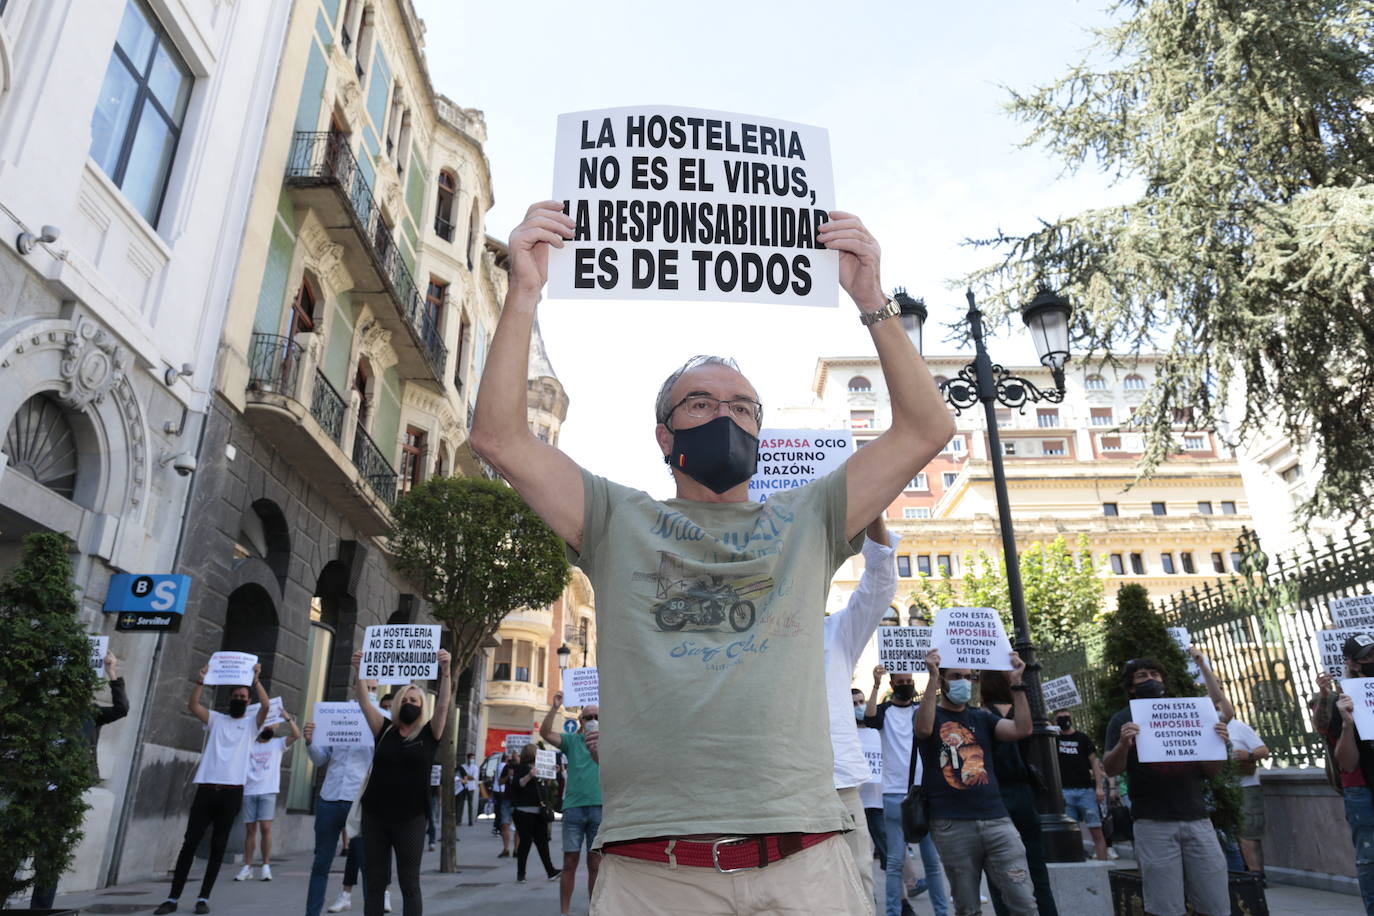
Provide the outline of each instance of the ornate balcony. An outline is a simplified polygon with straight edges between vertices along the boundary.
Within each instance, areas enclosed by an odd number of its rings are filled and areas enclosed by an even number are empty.
[[[330,132],[296,132],[288,162],[284,184],[295,201],[314,210],[334,241],[343,246],[345,262],[355,282],[354,293],[384,297],[393,308],[377,309],[382,326],[393,334],[391,340],[398,353],[402,375],[443,392],[448,353],[439,328],[429,314],[424,298],[382,219],[381,209],[344,136]]]

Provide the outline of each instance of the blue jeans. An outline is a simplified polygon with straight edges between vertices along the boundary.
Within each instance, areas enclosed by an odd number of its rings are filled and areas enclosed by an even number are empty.
[[[886,846],[885,872],[886,876],[886,916],[900,916],[904,894],[902,871],[905,858],[906,843],[902,827],[900,805],[905,795],[886,792],[883,796],[883,805]],[[931,837],[927,835],[919,844],[931,906],[936,916],[948,916],[948,900],[945,889],[942,863]]]
[[[1374,916],[1374,797],[1368,787],[1346,787],[1343,792],[1346,817],[1351,830],[1357,868],[1358,881],[1366,913]]]
[[[352,805],[351,801],[331,801],[317,798],[315,820],[315,851],[310,874],[306,906],[306,916],[319,916],[323,908],[330,870],[340,836]],[[353,837],[349,845],[351,857],[355,851],[366,882],[363,845],[360,837]]]

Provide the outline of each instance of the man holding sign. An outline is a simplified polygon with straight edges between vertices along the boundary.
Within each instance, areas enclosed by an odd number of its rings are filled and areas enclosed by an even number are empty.
[[[602,784],[606,816],[597,840],[606,853],[592,910],[599,915],[643,913],[643,900],[682,894],[685,883],[735,902],[741,912],[771,912],[804,902],[817,913],[867,914],[852,857],[839,833],[857,826],[835,794],[825,715],[821,613],[833,571],[858,548],[851,543],[954,434],[953,421],[928,370],[894,317],[899,310],[882,292],[879,246],[856,216],[832,210],[814,236],[837,266],[839,278],[872,334],[893,403],[889,429],[823,479],[755,503],[748,500],[748,484],[756,463],[762,410],[756,390],[728,359],[695,358],[665,380],[656,403],[654,435],[676,485],[677,499],[664,502],[586,472],[557,448],[535,437],[527,421],[527,368],[535,308],[548,275],[549,253],[573,240],[577,225],[557,201],[532,206],[510,240],[510,285],[478,394],[471,443],[565,542],[597,592],[598,631],[616,634],[616,651],[600,657],[601,703],[614,727],[608,734]],[[747,779],[720,778],[755,771],[759,746],[770,748],[769,792]],[[696,741],[684,751],[680,729],[690,721]]]
[[[549,744],[562,750],[567,759],[567,780],[562,803],[562,844],[564,859],[560,882],[560,914],[569,914],[576,883],[576,872],[583,847],[587,849],[588,895],[593,893],[601,862],[601,854],[593,848],[602,819],[602,803],[598,749],[599,735],[599,706],[591,704],[582,707],[578,717],[579,730],[571,734],[562,733],[554,724],[557,713],[562,705],[564,694],[561,690],[553,696],[553,702],[540,727],[540,736]]]
[[[1214,707],[1226,701],[1208,666],[1202,666],[1212,697],[1193,701],[1204,709],[1150,717],[1160,723],[1183,722],[1190,727],[1174,729],[1152,724],[1148,749],[1142,736],[1142,725],[1135,720],[1135,702],[1168,697],[1162,666],[1151,658],[1132,659],[1123,669],[1122,686],[1133,703],[1113,716],[1107,727],[1103,765],[1108,778],[1127,773],[1134,822],[1134,844],[1141,873],[1145,911],[1156,916],[1182,916],[1188,904],[1204,916],[1226,916],[1231,912],[1225,859],[1204,800],[1204,777],[1218,774],[1224,765],[1228,748],[1227,727],[1218,720]],[[1209,730],[1222,748],[1212,759],[1187,758],[1171,761],[1149,762],[1150,750],[1163,743],[1185,740],[1158,736],[1159,730],[1190,733]],[[1158,749],[1167,752],[1176,748],[1172,745]]]

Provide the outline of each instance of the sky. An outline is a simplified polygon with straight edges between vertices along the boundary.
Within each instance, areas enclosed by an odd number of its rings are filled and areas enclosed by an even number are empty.
[[[426,53],[434,87],[460,105],[484,111],[495,201],[485,220],[487,234],[505,240],[531,203],[551,196],[556,118],[561,113],[633,105],[671,105],[766,116],[828,129],[838,208],[857,213],[883,247],[883,285],[905,287],[930,307],[925,336],[927,354],[960,353],[943,326],[962,318],[965,297],[950,282],[991,257],[962,243],[1114,202],[1129,195],[1090,166],[1071,176],[1041,148],[1020,148],[1029,129],[1002,110],[1012,89],[1025,92],[1054,80],[1085,55],[1094,41],[1088,30],[1109,23],[1106,0],[976,0],[954,4],[929,0],[771,3],[706,0],[684,5],[609,0],[578,3],[526,2],[519,7],[462,0],[413,0],[425,27]],[[671,495],[671,482],[654,439],[653,398],[666,375],[699,352],[734,356],[768,408],[809,405],[817,358],[873,354],[872,342],[843,292],[838,309],[748,304],[542,301],[539,318],[550,360],[571,401],[559,445],[585,468],[660,497]],[[1035,362],[1027,335],[1018,329],[991,345],[995,362]]]

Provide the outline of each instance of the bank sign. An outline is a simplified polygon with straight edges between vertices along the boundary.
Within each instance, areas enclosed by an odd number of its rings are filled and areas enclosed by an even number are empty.
[[[762,503],[776,493],[802,486],[839,468],[853,452],[852,436],[848,431],[801,429],[765,429],[760,432],[757,470],[749,485],[749,499]]]
[[[186,575],[161,575],[117,574],[111,578],[103,610],[116,615],[116,631],[178,631],[185,608],[191,580]]]

